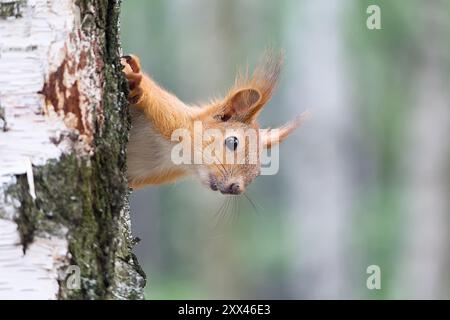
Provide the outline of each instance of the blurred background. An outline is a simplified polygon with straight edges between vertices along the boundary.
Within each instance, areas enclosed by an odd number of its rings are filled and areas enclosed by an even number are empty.
[[[134,235],[142,239],[135,250],[140,262],[148,276],[147,299],[227,299],[231,298],[312,299],[321,298],[366,299],[450,298],[450,125],[449,85],[450,81],[450,1],[390,0],[383,1],[291,0],[280,1],[240,0],[124,0],[122,10],[122,39],[124,52],[139,54],[146,71],[161,84],[187,102],[200,102],[227,92],[239,67],[254,66],[267,46],[286,51],[285,64],[279,87],[273,99],[263,112],[260,121],[263,126],[276,126],[309,108],[314,117],[280,147],[280,170],[277,176],[261,176],[254,181],[248,193],[256,208],[244,197],[239,200],[239,218],[233,223],[215,225],[216,214],[225,199],[192,179],[168,186],[147,188],[133,193],[131,201]],[[375,3],[381,7],[381,30],[368,30],[366,7]],[[366,285],[368,265],[378,265],[381,270],[381,290],[368,290]]]

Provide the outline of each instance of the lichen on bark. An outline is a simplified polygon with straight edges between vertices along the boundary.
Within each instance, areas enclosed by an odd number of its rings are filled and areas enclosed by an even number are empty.
[[[26,0],[11,0],[9,1],[4,1],[0,2],[0,18],[6,19],[9,18],[20,18],[22,15],[22,10],[26,2]]]
[[[68,289],[61,278],[59,295],[59,299],[142,299],[145,276],[132,252],[134,242],[130,229],[128,198],[129,191],[126,179],[126,147],[130,122],[125,94],[127,89],[120,62],[119,19],[120,0],[80,0],[76,2],[81,12],[81,32],[97,35],[96,40],[98,46],[103,84],[103,98],[100,106],[101,110],[95,110],[93,148],[93,154],[80,156],[74,153],[62,156],[59,160],[50,160],[46,165],[33,167],[33,172],[36,189],[36,199],[32,199],[28,192],[29,188],[26,175],[17,175],[17,183],[9,188],[7,194],[20,202],[19,214],[16,219],[24,250],[36,235],[54,235],[61,236],[61,230],[66,230],[71,264],[79,266],[81,275],[81,288],[78,290]]]
[[[5,113],[3,107],[1,105],[1,100],[0,102],[0,131],[6,131],[7,129],[7,124],[5,116]]]

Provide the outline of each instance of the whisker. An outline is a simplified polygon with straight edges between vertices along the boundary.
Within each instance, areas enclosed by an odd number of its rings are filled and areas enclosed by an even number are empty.
[[[233,221],[234,203],[234,196],[229,196],[230,200],[230,205],[228,209],[227,210],[227,224],[229,225],[233,225]]]
[[[227,198],[227,202],[223,213],[223,217],[225,220],[228,216],[230,206],[231,202],[231,200],[228,196]]]
[[[231,202],[230,200],[231,204],[230,209],[228,213],[228,223],[229,225],[233,225],[234,223],[234,212],[235,202],[235,198],[234,196],[230,196]]]
[[[219,218],[221,215],[227,200],[226,198],[222,203],[215,215],[216,218]]]
[[[235,225],[238,221],[239,217],[239,199],[241,199],[237,196],[235,196],[234,199],[233,216],[233,222]]]
[[[257,207],[252,199],[245,193],[243,193],[243,194],[252,206],[254,210],[254,211],[258,216],[259,214],[259,212]]]
[[[221,164],[221,167],[219,166],[216,167],[218,168],[220,173],[221,173],[222,177],[226,177],[228,174],[228,173],[224,165],[220,163],[220,162],[216,155],[213,156],[217,159],[216,160]],[[202,155],[202,157],[205,157],[208,161],[209,162],[214,163],[214,159],[211,158],[206,155],[201,151],[203,150],[198,150],[198,147],[197,150],[195,144],[194,146],[194,151],[199,151]]]
[[[228,171],[224,165],[214,153],[215,160],[216,159],[222,167],[224,171],[224,172],[228,172]]]
[[[217,215],[217,219],[216,226],[217,227],[224,222],[227,216],[228,209],[230,204],[230,198],[227,197],[223,203]]]

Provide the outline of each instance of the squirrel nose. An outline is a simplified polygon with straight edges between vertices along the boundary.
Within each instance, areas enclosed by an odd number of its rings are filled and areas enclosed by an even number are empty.
[[[221,190],[223,194],[237,195],[241,193],[242,191],[240,187],[239,183],[231,183],[230,185],[223,190]]]

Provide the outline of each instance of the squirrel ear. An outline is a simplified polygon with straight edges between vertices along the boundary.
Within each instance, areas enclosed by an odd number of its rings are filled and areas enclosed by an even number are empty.
[[[311,114],[308,110],[299,115],[295,119],[276,129],[268,129],[262,130],[261,138],[263,147],[269,149],[273,146],[278,144],[285,140],[291,133],[307,120],[311,118]]]
[[[229,102],[227,107],[229,108],[229,112],[235,115],[243,115],[247,113],[255,106],[256,106],[261,99],[261,95],[259,91],[252,88],[245,88],[247,89],[242,89],[232,94],[231,98],[229,98]]]

